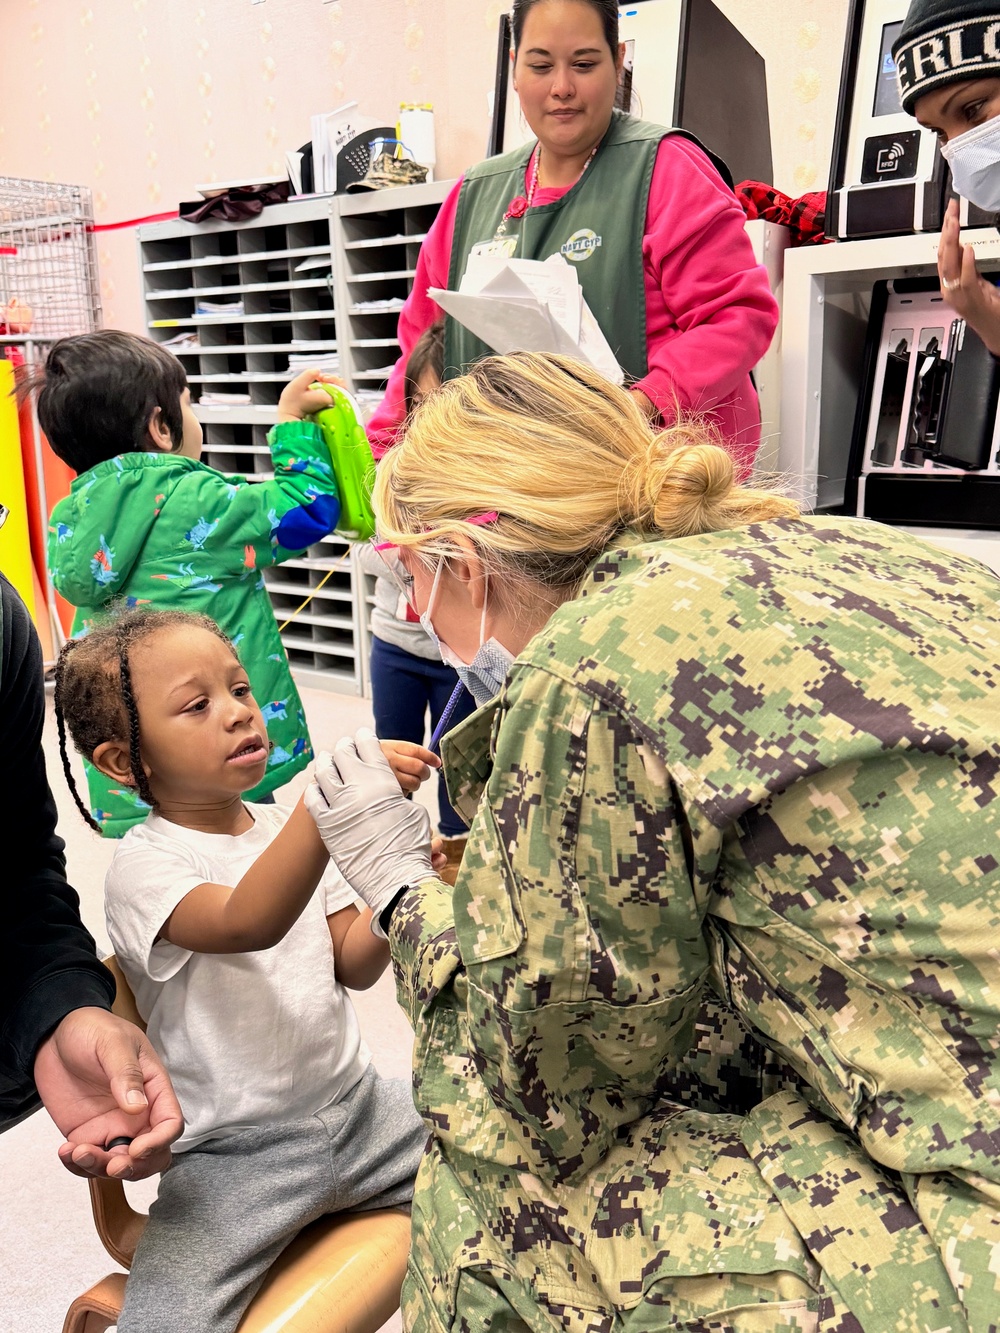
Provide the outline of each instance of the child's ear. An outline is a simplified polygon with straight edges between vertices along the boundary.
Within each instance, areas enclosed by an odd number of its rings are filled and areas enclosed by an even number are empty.
[[[96,768],[119,785],[130,787],[135,787],[135,780],[132,773],[128,743],[118,740],[112,740],[100,744],[93,753],[91,761]]]
[[[172,436],[166,424],[161,407],[157,406],[153,411],[147,425],[147,438],[149,446],[153,451],[165,453],[173,453],[176,447]]]

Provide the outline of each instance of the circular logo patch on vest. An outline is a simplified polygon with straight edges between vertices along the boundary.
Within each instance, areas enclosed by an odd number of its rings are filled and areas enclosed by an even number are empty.
[[[603,243],[603,238],[599,236],[591,229],[581,229],[574,233],[561,248],[561,254],[568,260],[575,263],[581,263],[589,259]]]

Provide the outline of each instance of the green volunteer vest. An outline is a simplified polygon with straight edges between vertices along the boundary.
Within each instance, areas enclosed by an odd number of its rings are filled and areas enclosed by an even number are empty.
[[[524,217],[507,221],[507,237],[517,240],[516,258],[543,260],[558,252],[575,264],[585,298],[627,376],[640,380],[648,371],[646,312],[642,246],[652,174],[659,144],[667,135],[678,134],[698,142],[685,132],[661,127],[615,111],[596,156],[576,184],[559,201],[531,209]],[[534,147],[530,144],[476,165],[465,176],[457,207],[448,287],[458,290],[472,248],[492,241],[502,218],[513,199],[524,194],[525,172]],[[445,379],[455,377],[491,350],[455,320],[447,318],[445,338]],[[725,166],[713,157],[713,161],[731,185]]]

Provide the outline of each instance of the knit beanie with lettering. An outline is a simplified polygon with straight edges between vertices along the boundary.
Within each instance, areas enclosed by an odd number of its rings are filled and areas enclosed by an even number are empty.
[[[912,114],[916,101],[927,92],[951,83],[985,77],[1000,77],[1000,0],[912,0],[901,31],[892,48],[904,110]]]

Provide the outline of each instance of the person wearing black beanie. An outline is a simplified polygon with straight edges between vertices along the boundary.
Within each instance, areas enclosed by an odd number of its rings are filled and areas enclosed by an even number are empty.
[[[893,56],[896,64],[904,110],[913,114],[917,103],[927,92],[963,81],[977,80],[985,76],[1000,76],[1000,0],[978,3],[974,0],[915,0],[910,6],[900,32],[893,45]]]
[[[951,169],[954,191],[987,212],[1000,213],[1000,0],[913,0],[893,48],[903,108],[937,135],[943,156]],[[938,251],[938,269],[944,301],[977,333],[994,357],[1000,358],[1000,290],[979,274],[973,249],[961,244],[958,201],[952,198],[946,211]]]

